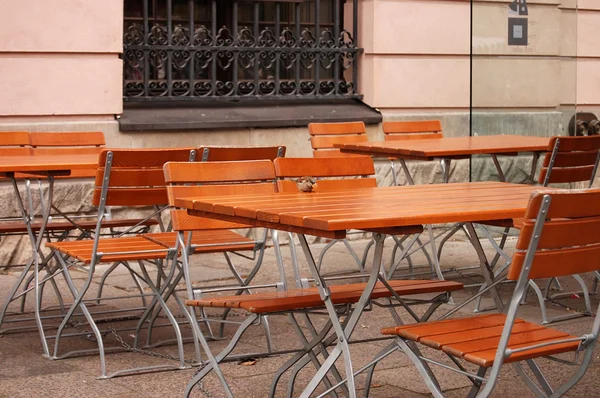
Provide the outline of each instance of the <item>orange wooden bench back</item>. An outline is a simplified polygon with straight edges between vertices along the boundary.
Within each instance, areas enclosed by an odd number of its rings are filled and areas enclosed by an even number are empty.
[[[545,216],[547,220],[540,235],[529,277],[530,279],[555,277],[588,272],[600,270],[600,189],[586,189],[584,190],[570,190],[542,191],[534,193],[531,198],[525,216],[526,220],[522,227],[516,247],[517,251],[513,257],[513,262],[509,271],[509,279],[517,280],[521,272],[534,230],[535,221],[545,195],[549,195],[551,199],[549,210]]]
[[[407,140],[427,139],[442,138],[443,136],[441,124],[439,120],[424,120],[420,121],[407,121],[385,122],[383,124],[384,137],[386,141]]]
[[[94,194],[92,202],[95,206],[99,205],[104,176],[105,166],[108,153],[112,153],[113,159],[109,179],[106,206],[137,206],[164,205],[168,204],[168,199],[163,169],[164,164],[171,161],[189,161],[192,148],[182,148],[170,149],[119,149],[103,150],[100,154],[96,174]]]
[[[0,156],[22,156],[31,154],[30,141],[29,132],[0,132]]]
[[[366,142],[368,141],[365,126],[363,122],[349,122],[345,123],[312,123],[308,125],[310,139],[314,157],[355,157],[364,155],[347,154],[341,153],[339,149],[333,147],[336,144]]]
[[[105,146],[105,138],[103,132],[32,132],[30,135],[30,143],[32,147],[32,153],[36,155],[94,154],[99,154]],[[91,178],[95,176],[95,170],[72,170],[71,175],[59,178]]]
[[[375,172],[373,160],[367,156],[362,156],[351,159],[327,158],[278,158],[274,160],[275,172],[278,179],[277,183],[279,192],[299,192],[295,182],[289,178],[294,179],[305,176],[312,177],[318,180],[320,178],[329,178],[324,180],[319,180],[315,192],[321,192],[339,190],[373,187],[377,187],[376,178],[334,179],[330,177],[342,177],[373,176]]]
[[[202,146],[197,148],[197,161],[232,161],[255,160],[274,160],[275,158],[285,156],[286,150],[286,146],[264,146],[242,147],[218,147]]]
[[[249,161],[215,162],[172,162],[165,164],[164,169],[165,180],[169,185],[167,189],[170,204],[174,206],[176,198],[210,196],[223,196],[239,194],[255,194],[276,192],[275,175],[272,160],[251,160]],[[189,216],[186,210],[171,210],[173,229],[179,231],[191,231],[196,230],[219,229],[248,228],[248,225],[206,218]]]
[[[67,154],[93,154],[100,153],[106,144],[103,132],[32,132],[30,135],[30,143],[33,149],[34,154],[44,155]]]
[[[552,137],[549,144],[549,148],[544,158],[541,171],[539,178],[539,182],[543,184],[546,180],[552,156],[558,140],[557,151],[547,184],[548,183],[565,183],[585,181],[590,181],[594,173],[594,166],[598,158],[598,154],[600,150],[600,136],[561,137]]]

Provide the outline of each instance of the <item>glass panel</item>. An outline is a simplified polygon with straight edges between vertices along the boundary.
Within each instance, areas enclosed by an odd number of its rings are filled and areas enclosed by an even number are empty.
[[[500,1],[472,0],[472,75],[471,136],[504,135],[551,136],[568,134],[569,121],[576,111],[577,0],[504,0]],[[532,168],[532,154],[523,154],[518,156],[498,156],[499,161],[508,182],[527,182]],[[490,156],[478,156],[471,159],[471,181],[498,180],[500,176]]]

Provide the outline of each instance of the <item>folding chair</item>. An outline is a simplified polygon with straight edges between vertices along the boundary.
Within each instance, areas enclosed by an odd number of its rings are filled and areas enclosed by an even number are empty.
[[[247,255],[240,253],[240,249],[252,252],[251,260],[257,261],[251,275],[255,275],[262,263],[266,241],[267,230],[263,231],[263,236],[255,240],[250,239],[233,232],[217,227],[208,227],[204,229],[197,226],[193,237],[191,254],[197,253],[222,252],[233,275],[241,286],[245,285],[231,258],[230,253],[249,259]],[[196,149],[198,160],[203,162],[228,161],[272,160],[285,155],[286,146],[201,146]],[[143,236],[172,249],[177,243],[178,231],[146,234]],[[228,246],[214,247],[212,239],[230,239],[237,244],[246,245],[242,247],[229,246],[231,250],[227,250]],[[207,320],[206,325],[210,334],[210,338],[214,336]],[[270,333],[267,327],[268,346],[271,346]],[[171,212],[179,218],[183,217],[180,212]],[[222,322],[219,335],[223,334],[224,323]],[[277,239],[277,231],[271,231],[272,235]],[[151,325],[156,317],[156,312],[150,321]],[[194,183],[213,183],[208,181],[200,181]],[[221,319],[226,320],[228,310]],[[175,185],[181,181],[172,181]],[[281,261],[280,252],[277,260]],[[184,189],[179,187],[177,193]],[[173,206],[173,198],[170,198]],[[214,223],[208,222],[209,226]]]
[[[3,156],[26,155],[40,156],[72,154],[99,154],[105,148],[105,140],[103,132],[78,132],[74,133],[56,132],[35,132],[31,133],[22,132],[18,133],[0,133],[0,145],[13,146],[17,147],[1,148]],[[52,206],[55,215],[49,217],[48,222],[44,228],[46,241],[63,241],[67,239],[78,239],[89,238],[96,225],[95,216],[67,214],[63,212],[56,206]],[[103,234],[112,235],[118,234],[115,228],[128,228],[127,233],[136,233],[147,232],[151,226],[158,225],[158,221],[154,219],[113,219],[108,206],[102,225]],[[34,275],[30,274],[27,279],[19,279],[19,283],[7,297],[0,312],[0,326],[4,321],[9,304],[21,297],[20,314],[24,311],[27,295],[33,289],[31,286]],[[28,198],[29,214],[35,214],[34,209],[31,180],[37,180],[42,208],[44,207],[44,197],[42,183],[38,176],[21,174],[16,177],[25,180],[25,186]],[[0,235],[7,236],[28,234],[28,228],[20,217],[8,221],[15,221],[0,224]],[[57,176],[56,179],[90,178],[95,176],[96,170],[73,170],[69,176]],[[30,226],[33,232],[38,233],[42,227],[42,223],[32,218]],[[28,327],[3,328],[2,333],[19,331],[29,329]],[[41,268],[46,268],[50,256],[41,256],[46,259],[41,264]],[[12,322],[24,322],[32,319],[13,319]],[[62,311],[62,300],[59,296],[59,305]],[[22,284],[23,292],[16,293]],[[77,232],[75,236],[70,234]],[[31,267],[26,266],[26,270]]]
[[[549,144],[548,151],[544,158],[538,182],[545,187],[551,184],[557,184],[585,182],[591,187],[595,178],[600,158],[600,136],[583,136],[579,137],[552,137]],[[503,251],[510,228],[520,229],[522,225],[522,220],[507,220],[499,222],[489,221],[480,224],[504,227],[504,231],[495,256],[491,264],[493,268],[502,255],[509,261],[496,273],[500,274],[506,270],[510,264],[509,258]],[[535,293],[539,300],[543,323],[549,323],[581,316],[586,314],[572,314],[557,317],[551,320],[548,319],[545,304],[546,298],[555,298],[559,295],[550,296],[550,288],[553,281],[559,282],[554,278],[547,281],[545,295],[534,281],[530,281],[530,286]],[[588,289],[582,278],[578,275],[572,275],[582,288],[582,294],[585,301],[587,315],[592,312]],[[485,227],[481,228],[495,246],[495,242]],[[476,312],[480,307],[480,299],[476,305]],[[600,274],[596,273],[596,277],[600,278]]]
[[[171,210],[174,233],[173,239],[168,241],[160,234],[148,234],[143,236],[169,247],[179,248],[181,259],[179,271],[172,284],[175,287],[184,276],[188,300],[192,300],[216,293],[233,292],[235,298],[249,293],[256,288],[275,287],[285,290],[285,277],[281,282],[253,287],[251,282],[261,267],[266,243],[267,230],[265,229],[260,239],[253,240],[230,229],[252,228],[253,226],[205,218],[189,216],[185,210]],[[215,196],[233,194],[257,194],[271,192],[276,192],[275,178],[272,162],[268,160],[181,163],[171,162],[165,165],[164,170],[171,206],[179,198],[195,196]],[[193,254],[223,253],[237,284],[230,284],[219,286],[194,286],[190,273],[189,257]],[[228,253],[242,254],[250,251],[254,256],[243,256],[255,261],[252,269],[244,279],[232,262]],[[221,322],[221,336],[223,332],[224,322],[231,308],[226,308],[220,319],[212,319],[201,309],[200,320],[206,327],[210,337],[214,338],[210,322]],[[269,353],[273,350],[267,318],[263,317],[260,321],[264,324]],[[196,313],[192,308],[189,312],[195,326],[199,320]],[[205,339],[201,332],[194,329],[195,336],[204,344]],[[185,311],[187,310],[175,294],[175,298]],[[283,276],[283,264],[278,262],[279,269]],[[173,289],[163,297],[169,298],[174,291]],[[198,360],[201,362],[199,351],[197,351]],[[232,320],[226,323],[237,323]]]
[[[298,188],[294,179],[309,176],[316,179],[317,183],[314,192],[340,191],[378,187],[374,176],[375,172],[373,160],[367,156],[354,157],[351,162],[341,162],[339,158],[279,158],[274,161],[275,170],[278,181],[278,192],[298,192]],[[342,241],[354,258],[360,265],[359,271],[363,272],[369,250],[374,243],[371,239],[364,252],[362,259],[358,259],[348,240],[344,238]],[[332,240],[321,250],[316,267],[321,268],[325,254],[329,248],[340,240]],[[296,280],[298,286],[305,286],[300,279],[297,262],[293,261]],[[398,246],[403,250],[402,243],[407,237],[398,238],[394,236],[396,244],[393,255],[395,257],[395,251]],[[412,262],[407,258],[409,265],[412,271]],[[415,237],[409,245],[410,246],[416,242]],[[290,232],[290,241],[293,242],[293,237]],[[295,253],[292,253],[292,259],[295,259]]]
[[[261,292],[251,294],[211,297],[204,297],[188,300],[186,304],[193,307],[206,308],[236,308],[246,312],[248,316],[239,327],[228,346],[217,357],[212,354],[199,328],[195,329],[197,336],[208,358],[201,370],[193,377],[186,390],[187,397],[195,385],[199,382],[211,371],[215,371],[228,397],[233,395],[219,367],[219,363],[230,359],[229,355],[235,347],[247,329],[265,316],[278,314],[287,315],[302,345],[298,353],[279,370],[271,388],[270,396],[274,396],[281,376],[296,364],[293,379],[300,369],[310,363],[318,367],[317,352],[327,356],[327,345],[333,343],[335,339],[324,340],[332,327],[331,320],[319,331],[309,322],[309,334],[307,338],[294,315],[307,315],[322,310],[325,304],[317,288],[307,286],[310,280],[305,280],[306,285],[300,288],[285,290],[285,271],[279,262],[281,278],[279,283],[260,285],[253,288],[271,288],[279,291]],[[391,281],[386,284],[379,282],[371,298],[388,298],[396,295],[427,293],[440,293],[444,295],[449,291],[461,288],[461,284],[444,281]],[[346,285],[332,286],[331,290],[333,302],[339,306],[340,315],[347,314],[352,304],[358,301],[365,287],[365,283],[354,283]],[[183,176],[179,183],[190,182],[190,176],[204,169],[204,175],[219,179],[223,178],[210,171],[211,163],[197,163],[189,165],[169,163],[165,167],[167,181],[173,181],[172,175],[175,170]],[[239,180],[238,174],[244,175],[246,180],[255,181],[268,177],[267,163],[261,174],[245,162],[231,162],[223,164],[221,173],[231,179]],[[276,167],[286,169],[284,163],[298,162],[298,168],[307,171],[302,162],[331,164],[333,159],[293,159],[288,162],[286,158],[277,158],[274,163]],[[354,181],[363,186],[372,186],[368,180],[321,180],[323,189],[339,189]],[[213,196],[241,193],[248,193],[251,200],[250,188],[238,185],[221,184]],[[211,195],[211,191],[200,192],[182,191],[180,197],[189,197],[201,195]],[[422,227],[406,227],[407,233],[419,233]],[[368,157],[360,160],[364,171],[364,164],[368,161],[372,170],[372,162]],[[334,368],[333,373],[337,383],[341,380],[340,374]],[[294,184],[287,180],[281,180],[277,182],[281,186]],[[188,285],[188,296],[194,295],[194,288]],[[330,389],[335,385],[328,379],[324,382]],[[207,189],[211,186],[202,185],[193,189]],[[176,188],[188,190],[193,187],[184,186]],[[185,235],[180,232],[180,240]],[[184,271],[187,264],[184,260]],[[261,194],[255,190],[253,194]]]
[[[344,123],[310,123],[308,126],[310,137],[311,146],[313,150],[313,156],[317,158],[324,157],[363,157],[366,155],[361,155],[342,153],[339,149],[334,147],[335,144],[364,142],[368,141],[365,126],[363,122],[348,122]]]
[[[168,208],[168,200],[162,167],[167,161],[187,161],[194,160],[195,150],[189,149],[135,149],[103,150],[100,155],[92,204],[98,207],[97,223],[93,239],[76,241],[52,242],[47,244],[60,264],[62,273],[74,300],[68,310],[64,315],[55,336],[44,337],[43,341],[46,355],[52,359],[60,359],[82,351],[70,352],[59,356],[60,338],[80,335],[80,333],[64,334],[65,328],[74,325],[72,319],[83,315],[92,331],[83,334],[93,335],[98,346],[98,350],[84,350],[85,353],[98,352],[100,357],[102,379],[135,372],[185,368],[183,353],[183,343],[180,330],[176,320],[159,293],[161,282],[167,285],[173,272],[166,276],[163,270],[164,262],[172,264],[177,258],[177,253],[160,244],[140,236],[128,236],[109,238],[101,238],[100,234],[106,206],[119,206],[138,207],[158,206],[158,210],[154,211],[148,218],[153,217]],[[104,341],[104,335],[114,330],[100,331],[86,304],[90,301],[98,302],[106,299],[100,297],[88,298],[89,289],[97,266],[101,263],[113,263],[113,267],[123,264],[134,277],[134,281],[142,281],[152,290],[152,294],[140,294],[145,305],[145,296],[151,296],[157,300],[175,332],[178,345],[179,366],[168,365],[155,367],[147,367],[118,371],[109,375],[106,371]],[[76,287],[68,269],[75,263],[87,268],[87,276],[82,287]],[[146,268],[146,263],[155,266],[157,270],[157,282],[153,281]],[[54,340],[53,355],[48,354],[47,340]],[[132,262],[138,262],[140,271],[134,269],[128,264]],[[141,312],[146,306],[132,309]],[[118,299],[131,296],[109,298]],[[175,265],[171,265],[171,270],[175,269]],[[98,311],[94,315],[102,313]]]
[[[519,375],[536,396],[558,397],[563,395],[583,377],[591,361],[600,328],[600,314],[596,316],[590,332],[579,336],[572,335],[517,318],[517,313],[530,281],[537,278],[550,278],[600,271],[600,190],[559,190],[537,192],[532,194],[522,225],[521,232],[507,277],[499,278],[490,289],[505,279],[517,282],[509,307],[504,308],[501,302],[496,303],[502,314],[488,314],[455,319],[448,319],[414,325],[398,326],[383,329],[382,334],[396,336],[397,348],[406,353],[421,375],[434,397],[443,397],[440,386],[430,365],[438,365],[467,376],[473,385],[468,397],[486,397],[490,395],[497,383],[502,365],[512,363]],[[534,360],[542,357],[565,364],[579,365],[576,371],[563,385],[553,389]],[[443,352],[456,364],[456,368],[424,356],[419,349],[420,344]],[[561,353],[575,353],[573,361],[553,356]],[[478,366],[477,373],[467,372],[463,362]],[[525,364],[531,369],[534,379],[523,370]],[[579,364],[579,356],[583,357]]]
[[[443,137],[442,128],[441,124],[439,120],[423,120],[421,121],[407,121],[385,122],[382,125],[385,141],[392,141],[417,140],[426,139],[434,139]],[[414,181],[403,158],[389,158],[390,162],[394,185],[398,185],[397,174],[395,166],[395,160],[399,161],[407,180],[410,185],[414,185]],[[448,179],[450,170],[450,161],[442,158],[440,161],[445,183]]]
[[[343,123],[310,123],[308,127],[310,138],[311,146],[313,150],[313,157],[318,158],[329,158],[333,157],[338,158],[342,157],[361,158],[369,158],[369,156],[353,154],[343,153],[339,149],[334,147],[334,144],[363,142],[367,142],[368,139],[364,122],[347,122]],[[356,253],[349,245],[346,239],[344,242],[360,271],[364,268],[364,264]],[[330,242],[322,251],[322,257],[336,241],[335,240]],[[364,253],[363,258],[365,258],[369,248],[373,245],[372,241]]]

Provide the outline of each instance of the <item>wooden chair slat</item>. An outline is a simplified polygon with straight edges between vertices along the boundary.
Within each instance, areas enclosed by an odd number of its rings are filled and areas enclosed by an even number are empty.
[[[122,169],[116,168],[111,170],[109,184],[109,188],[122,187],[164,187],[165,183],[164,174],[162,168],[138,169]],[[95,184],[96,188],[100,188],[102,185],[105,170],[103,167],[97,169],[95,176]]]
[[[486,314],[464,319],[449,319],[441,321],[429,322],[422,324],[413,324],[402,326],[397,326],[382,329],[382,334],[391,335],[397,335],[401,337],[415,341],[420,341],[421,339],[449,333],[453,333],[471,331],[479,329],[500,326],[504,324],[505,318],[502,314]]]
[[[182,163],[174,167],[165,168],[165,178],[168,183],[184,183],[201,181],[204,183],[217,183],[254,181],[263,180],[274,179],[274,174],[273,163],[268,160],[252,160],[254,161],[224,162],[190,162]],[[198,167],[199,163],[203,166]]]
[[[439,139],[443,138],[443,134],[433,133],[416,133],[412,134],[385,134],[385,141],[400,141],[413,140],[434,139]]]
[[[46,155],[87,155],[85,154],[94,155],[99,155],[104,148],[100,147],[87,146],[85,147],[46,147],[36,147],[31,150],[33,155],[43,156]]]
[[[342,123],[310,123],[308,126],[309,134],[313,136],[320,135],[327,135],[366,134],[366,130],[364,122],[346,122]]]
[[[579,345],[578,341],[563,343],[559,343],[547,346],[514,353],[503,361],[506,363],[510,363],[538,357],[553,355],[561,353],[575,351]],[[488,350],[467,354],[462,358],[479,366],[488,367],[492,366],[496,355],[496,349],[492,349]],[[513,349],[524,348],[533,345],[532,343],[528,342],[523,344],[516,344],[509,347]],[[536,344],[545,343],[566,339],[563,337],[551,339],[536,342]]]
[[[576,219],[553,220],[545,222],[543,232],[538,242],[537,250],[544,249],[553,249],[586,245],[592,244],[600,242],[600,217],[590,217],[592,218]],[[520,238],[517,243],[516,250],[526,250],[533,234],[534,226],[533,220],[527,220],[521,224]]]
[[[8,147],[13,146],[19,146],[24,147],[30,145],[30,133],[22,131],[17,131],[13,132],[0,132],[0,146]]]
[[[166,162],[173,161],[185,162],[189,161],[190,153],[194,148],[158,148],[156,149],[106,149],[101,152],[99,158],[99,166],[104,167],[106,160],[106,156],[108,152],[112,152],[113,156],[112,167],[131,168],[153,168],[162,167]]]
[[[96,146],[98,147],[106,145],[104,134],[101,132],[32,132],[30,135],[30,144],[34,147],[65,147],[88,146]]]
[[[384,122],[383,127],[384,134],[399,134],[422,133],[440,133],[442,130],[441,122],[438,120],[419,120],[417,121],[406,121]]]
[[[366,155],[347,153],[343,153],[337,148],[323,148],[319,150],[313,150],[313,158],[345,158],[366,157],[371,157]]]
[[[592,151],[570,152],[558,152],[555,158],[554,163],[554,167],[574,167],[592,165],[596,162],[598,154],[597,149]],[[544,158],[543,162],[542,167],[546,168],[549,166],[552,156],[552,152],[547,152]]]
[[[600,244],[577,248],[549,250],[536,252],[530,273],[530,279],[555,277],[592,272],[600,269]],[[514,254],[508,277],[511,280],[517,280],[520,274],[525,258],[525,253],[520,252]]]
[[[170,205],[175,206],[175,201],[177,198],[192,197],[196,197],[200,196],[205,197],[225,195],[238,195],[243,194],[256,195],[272,193],[274,192],[274,188],[273,184],[255,183],[249,183],[245,184],[231,184],[209,185],[173,185],[167,186],[167,191],[169,195]]]
[[[563,190],[551,189],[547,189],[532,194],[529,205],[524,216],[525,219],[536,219],[545,194],[551,195],[552,199],[551,205],[547,217],[551,219],[556,218],[572,218],[595,217],[600,215],[600,210],[598,206],[600,203],[600,189]]]
[[[214,251],[222,251],[218,248],[225,247],[229,247],[229,251],[236,250],[230,244],[235,244],[237,248],[253,249],[255,245],[254,241],[233,231],[227,230],[215,230],[195,231],[192,235],[191,245],[210,245],[199,250]],[[149,233],[141,235],[146,239],[159,244],[167,248],[172,248],[176,246],[177,232],[159,232],[157,233]],[[189,237],[189,233],[184,233],[184,239],[186,243]],[[223,246],[213,246],[216,244],[223,244]]]
[[[337,177],[352,176],[371,175],[375,174],[375,167],[372,159],[368,157],[363,157],[354,159],[350,162],[342,162],[325,158],[321,159],[309,158],[279,158],[274,160],[275,173],[278,178],[295,178],[304,176],[319,177]]]
[[[335,144],[352,143],[356,143],[367,142],[368,140],[367,135],[345,135],[343,136],[315,136],[310,138],[311,144],[313,149],[319,149],[332,148]]]
[[[463,357],[467,354],[494,349],[498,347],[500,336],[492,336],[494,337],[482,338],[466,342],[447,344],[442,347],[442,351],[448,354],[458,357]],[[569,334],[548,328],[538,328],[540,329],[518,333],[514,331],[509,339],[509,346],[520,344],[534,344],[539,341],[554,339],[565,338]]]
[[[107,194],[106,205],[109,206],[143,206],[164,205],[168,204],[168,197],[165,187],[143,188],[138,187],[134,188],[117,188],[109,189]],[[100,202],[101,190],[100,188],[96,188],[93,193],[92,202],[94,206],[98,206]]]
[[[32,149],[28,147],[21,147],[15,146],[17,147],[1,147],[0,150],[0,156],[27,156],[32,154]]]
[[[600,149],[600,136],[567,137],[558,136],[556,137],[552,137],[549,144],[550,153],[556,144],[556,140],[559,140],[559,146],[558,148],[559,152],[586,151],[592,151]]]
[[[377,182],[375,178],[358,178],[360,179],[344,180],[320,180],[318,183],[316,188],[314,188],[314,192],[344,191],[353,189],[372,188],[377,186]],[[295,182],[290,180],[279,180],[277,184],[279,192],[299,192]]]
[[[589,166],[573,167],[569,167],[561,168],[555,167],[552,169],[548,183],[565,183],[585,181],[589,181],[591,179],[594,169],[594,165]],[[542,168],[540,174],[539,181],[543,182],[546,178],[548,172],[548,168]]]
[[[171,210],[171,216],[174,230],[179,231],[193,231],[208,230],[231,229],[249,228],[249,225],[239,223],[235,223],[219,220],[207,218],[192,216],[189,215],[186,210]]]
[[[235,161],[258,160],[273,160],[280,156],[285,156],[286,148],[285,146],[270,146],[226,147],[201,146],[197,148],[197,160],[202,160],[204,151],[208,151],[208,158],[204,161]]]
[[[424,337],[419,340],[419,342],[432,348],[439,349],[448,344],[455,344],[474,341],[494,337],[500,337],[505,325],[499,325],[501,326],[486,327],[473,330],[460,331],[433,336],[432,338]],[[521,321],[514,324],[511,332],[516,333],[529,332],[544,329],[544,326],[536,324]]]

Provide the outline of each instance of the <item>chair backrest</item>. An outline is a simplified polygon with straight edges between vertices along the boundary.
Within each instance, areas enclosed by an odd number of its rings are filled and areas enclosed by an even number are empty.
[[[348,122],[346,123],[312,123],[308,125],[309,134],[314,157],[357,157],[366,155],[361,155],[341,153],[339,149],[334,147],[335,144],[366,142],[368,141],[364,122]]]
[[[383,127],[384,137],[386,141],[407,140],[432,139],[443,137],[441,122],[438,120],[423,120],[421,121],[406,121],[384,122]]]
[[[197,148],[197,161],[233,161],[256,160],[274,160],[275,158],[285,156],[286,150],[286,146],[220,146],[202,146]]]
[[[32,153],[35,155],[60,155],[83,154],[98,154],[105,148],[105,138],[103,132],[32,132],[30,135],[30,143],[32,147]],[[73,170],[69,176],[62,176],[61,179],[70,178],[92,178],[96,175],[94,170]]]
[[[584,189],[580,190],[568,190],[542,191],[532,194],[525,216],[525,221],[521,230],[508,276],[512,280],[517,280],[525,267],[529,267],[528,279],[557,277],[600,270],[600,189]]]
[[[0,132],[0,156],[16,156],[31,155],[30,141],[29,132]]]
[[[194,159],[195,153],[194,148],[166,148],[164,149],[105,149],[100,154],[96,174],[94,194],[92,202],[96,206],[100,206],[102,189],[106,188],[106,199],[104,205],[109,206],[141,206],[164,205],[169,203],[163,171],[164,164],[171,161],[189,161]]]
[[[289,179],[294,179],[307,176],[318,180],[317,187],[313,191],[320,192],[374,187],[378,186],[374,177],[375,171],[373,160],[367,156],[355,157],[350,161],[337,158],[278,158],[274,160],[275,172],[278,179],[277,183],[279,192],[299,192],[295,181]],[[333,178],[335,177],[365,177],[361,178]],[[326,178],[328,179],[319,180],[321,178]]]
[[[240,194],[251,194],[272,193],[276,192],[275,175],[272,160],[251,160],[249,161],[214,162],[170,162],[164,165],[164,178],[169,185],[167,189],[169,202],[173,207],[177,198],[209,196],[222,196]],[[186,210],[179,210],[175,209],[171,211],[173,229],[177,231],[186,231],[220,229],[248,228],[248,225],[206,218],[189,216]]]
[[[600,151],[600,136],[577,136],[575,137],[552,137],[550,141],[548,151],[544,158],[541,171],[538,182],[545,186],[552,183],[566,183],[588,181],[591,187],[596,173]]]
[[[30,144],[35,155],[77,154],[93,154],[100,153],[106,144],[103,132],[32,132],[30,135]]]

